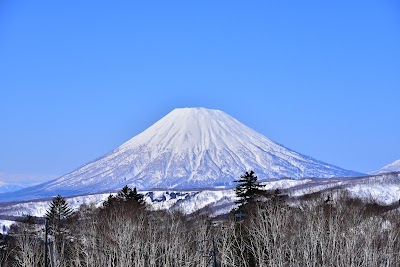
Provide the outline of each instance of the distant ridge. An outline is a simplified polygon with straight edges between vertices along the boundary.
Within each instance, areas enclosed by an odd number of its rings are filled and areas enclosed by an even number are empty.
[[[121,188],[126,184],[137,187],[141,190],[156,188],[171,188],[180,189],[225,186],[233,186],[233,180],[237,178],[247,170],[253,169],[260,179],[287,177],[299,178],[308,177],[319,177],[323,178],[356,176],[363,175],[357,172],[346,170],[314,159],[291,150],[278,144],[241,123],[232,117],[221,111],[203,108],[177,108],[144,131],[104,156],[70,173],[49,182],[21,190],[11,195],[0,194],[0,201],[20,199],[29,199],[53,196],[57,194],[69,195],[102,192]]]
[[[380,169],[375,171],[371,172],[371,174],[377,174],[389,172],[393,172],[400,171],[400,159],[386,165]]]

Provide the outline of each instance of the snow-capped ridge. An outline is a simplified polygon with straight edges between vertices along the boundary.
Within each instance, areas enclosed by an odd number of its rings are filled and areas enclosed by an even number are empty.
[[[372,172],[369,174],[378,174],[388,172],[395,172],[400,171],[400,159],[386,165],[380,169]]]

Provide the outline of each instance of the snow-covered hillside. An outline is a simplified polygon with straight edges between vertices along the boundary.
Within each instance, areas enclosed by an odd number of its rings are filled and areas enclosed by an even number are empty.
[[[400,172],[394,173],[352,178],[344,178],[318,179],[314,178],[306,179],[272,179],[261,182],[265,185],[265,190],[273,190],[277,188],[284,190],[291,197],[297,197],[316,192],[335,192],[341,189],[346,190],[354,197],[360,198],[366,201],[374,201],[383,205],[387,205],[397,203],[400,198]],[[229,213],[235,206],[236,197],[233,188],[228,189],[181,190],[165,190],[141,191],[140,193],[144,194],[146,203],[154,210],[164,209],[179,210],[186,214],[190,214],[200,210],[207,210],[212,216]],[[40,217],[44,215],[49,206],[51,199],[41,201],[37,201],[16,203],[0,203],[0,216],[23,216],[30,215]],[[110,193],[79,196],[67,198],[67,202],[76,210],[82,205],[92,203],[98,207],[106,200]]]
[[[400,159],[399,159],[385,166],[378,170],[371,172],[371,174],[376,174],[388,172],[393,172],[400,171]]]
[[[126,185],[134,186],[141,190],[148,190],[154,188],[182,189],[214,187],[228,187],[233,185],[233,181],[246,171],[253,169],[260,179],[287,177],[297,178],[310,177],[336,177],[359,176],[357,172],[345,170],[298,153],[278,144],[253,130],[222,111],[202,108],[183,108],[174,110],[143,132],[106,155],[70,173],[52,181],[11,194],[0,194],[0,201],[30,199],[53,196],[59,194],[65,196],[69,195],[102,192],[119,189]]]

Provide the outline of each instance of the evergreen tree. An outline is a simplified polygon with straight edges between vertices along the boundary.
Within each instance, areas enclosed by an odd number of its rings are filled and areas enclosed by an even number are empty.
[[[131,188],[126,185],[125,185],[118,193],[116,197],[118,199],[116,200],[127,202],[135,202],[139,204],[142,204],[143,202],[143,196],[142,194],[138,194],[137,191],[136,187],[132,190]]]
[[[144,204],[144,199],[143,195],[138,193],[136,187],[132,189],[126,185],[116,194],[118,195],[114,196],[110,195],[108,198],[103,204],[104,207],[109,207],[119,203],[127,203],[135,205],[140,205]]]
[[[47,211],[45,216],[48,221],[48,223],[50,230],[53,234],[60,234],[61,228],[64,222],[68,219],[73,215],[73,211],[63,197],[59,195],[55,196],[52,201],[48,210]]]
[[[72,244],[70,236],[71,234],[68,228],[69,219],[73,216],[74,212],[63,197],[58,194],[52,201],[48,210],[47,211],[45,216],[48,221],[49,234],[53,236],[54,242],[49,243],[51,247],[49,250],[53,252],[51,258],[54,266],[64,266],[68,260],[69,251],[72,249]]]
[[[235,180],[234,182],[240,183],[236,186],[235,191],[236,195],[239,199],[235,201],[235,203],[240,205],[240,207],[253,202],[262,194],[264,185],[260,185],[257,181],[258,177],[254,175],[254,171],[251,170],[250,172],[247,172],[243,175],[241,175],[239,180]]]

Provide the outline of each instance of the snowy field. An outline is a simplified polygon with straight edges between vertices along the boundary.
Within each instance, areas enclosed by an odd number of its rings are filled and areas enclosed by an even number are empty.
[[[366,201],[373,201],[383,205],[389,205],[400,200],[400,175],[398,172],[385,174],[353,178],[333,178],[319,179],[315,178],[303,179],[277,179],[260,181],[265,185],[265,190],[273,190],[277,188],[286,191],[290,197],[296,197],[316,192],[331,191],[342,189],[348,190],[351,196],[360,198]],[[214,216],[227,213],[234,207],[235,195],[233,188],[227,189],[219,189],[187,190],[163,190],[143,191],[139,192],[145,195],[145,200],[154,210],[165,209],[172,209],[181,211],[186,214],[189,214],[199,210],[206,210]],[[15,203],[0,203],[0,216],[23,216],[30,215],[40,217],[44,216],[51,200],[47,200]],[[68,203],[76,210],[83,204],[93,204],[100,207],[110,194],[106,194],[96,194],[79,196],[67,198]],[[7,226],[7,220],[2,224]]]

